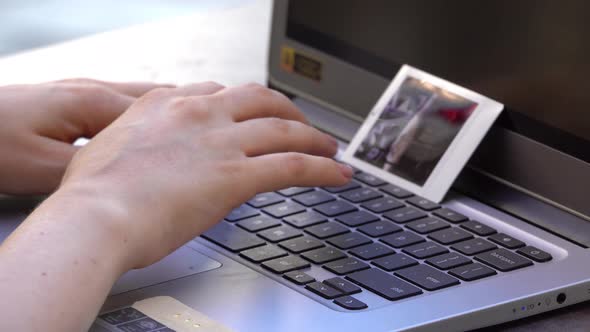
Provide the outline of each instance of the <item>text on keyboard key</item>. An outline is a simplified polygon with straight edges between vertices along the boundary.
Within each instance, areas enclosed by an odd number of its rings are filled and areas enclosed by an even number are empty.
[[[431,217],[427,217],[429,218],[425,218],[410,222],[405,226],[421,234],[426,234],[438,230],[450,227],[450,224],[441,220]]]
[[[276,227],[259,232],[258,235],[263,238],[271,242],[277,242],[286,240],[297,237],[302,236],[302,233],[298,230],[289,226],[284,225],[279,227]]]
[[[389,247],[384,245],[380,243],[369,243],[371,244],[364,245],[353,249],[348,252],[355,256],[365,260],[369,260],[395,253],[394,250]]]
[[[397,209],[384,214],[385,217],[397,223],[404,223],[423,218],[427,216],[427,214],[417,209],[410,207],[405,207],[403,208]]]
[[[253,262],[259,263],[268,260],[280,257],[287,256],[287,252],[275,246],[271,245],[267,245],[258,247],[246,250],[241,252],[239,255]]]
[[[286,273],[282,276],[286,279],[298,285],[304,285],[314,281],[316,279],[307,274],[303,272],[299,271],[292,271],[287,273]]]
[[[343,296],[334,300],[333,302],[338,305],[346,309],[351,310],[358,310],[365,309],[369,306],[363,302],[351,296]]]
[[[289,256],[278,258],[263,262],[262,265],[265,268],[275,273],[281,274],[292,271],[306,268],[310,267],[310,263],[304,260],[299,257],[289,255]]]
[[[282,202],[286,199],[280,195],[276,193],[272,192],[268,192],[266,193],[262,193],[255,196],[255,197],[248,201],[248,204],[256,208],[259,208],[278,203]]]
[[[484,239],[478,238],[468,240],[457,243],[451,246],[452,249],[460,252],[466,255],[474,255],[490,250],[497,248],[497,246]]]
[[[297,203],[288,201],[290,202],[285,202],[274,205],[269,206],[264,208],[262,211],[276,218],[282,218],[287,216],[305,211],[305,207],[304,207]]]
[[[372,200],[362,203],[361,206],[375,213],[381,213],[403,207],[404,205],[395,199],[390,197],[384,197]]]
[[[322,247],[324,248],[315,249],[304,253],[300,256],[316,264],[321,264],[347,257],[342,251],[341,251],[332,247]]]
[[[415,266],[396,271],[395,274],[400,277],[417,285],[427,290],[432,291],[456,285],[460,283],[457,279],[445,273],[426,265],[420,264]]]
[[[397,233],[391,234],[381,238],[380,241],[385,243],[395,248],[400,248],[425,241],[425,239],[414,233],[406,231]]]
[[[500,248],[477,255],[475,259],[503,272],[506,272],[533,265],[532,261],[512,252],[505,249]]]
[[[326,217],[316,212],[312,211],[305,212],[289,216],[284,218],[284,221],[292,226],[299,228],[302,228],[321,223],[328,221]]]
[[[366,270],[355,272],[345,278],[389,300],[394,301],[421,294],[422,290],[400,279],[378,269],[372,268]]]
[[[369,222],[378,221],[379,219],[378,217],[368,212],[364,211],[357,211],[338,216],[336,220],[350,227],[354,227],[369,223]]]
[[[471,260],[459,254],[454,252],[448,253],[429,258],[425,262],[441,270],[445,270],[457,267],[463,265],[473,262]]]
[[[415,260],[404,254],[396,254],[390,255],[376,259],[372,263],[372,264],[381,268],[386,271],[392,271],[404,268],[418,264],[418,261]]]
[[[427,242],[420,243],[410,246],[406,247],[401,251],[412,256],[418,259],[423,259],[448,252],[448,249],[428,240]]]
[[[546,262],[551,260],[552,256],[548,253],[537,248],[532,246],[527,246],[517,250],[517,254],[518,253],[535,261],[540,262]]]
[[[505,247],[509,249],[514,249],[522,247],[526,246],[525,245],[525,243],[506,234],[502,233],[498,233],[493,235],[488,238],[489,240]]]
[[[328,270],[334,273],[339,275],[343,275],[347,274],[368,268],[370,267],[363,262],[351,257],[346,258],[331,262],[324,265],[323,267]]]
[[[359,293],[362,291],[359,287],[352,283],[339,277],[335,277],[333,278],[327,279],[322,282],[340,291],[344,294],[350,295],[353,294]]]
[[[338,248],[344,250],[353,248],[362,245],[367,244],[373,242],[369,238],[357,232],[348,233],[329,238],[327,241],[329,244],[333,245]]]
[[[328,299],[333,299],[335,298],[343,295],[343,293],[336,289],[323,283],[315,281],[306,285],[305,288],[322,297]]]
[[[496,233],[496,230],[492,228],[477,221],[472,220],[461,224],[461,227],[478,235],[483,236],[487,236]]]
[[[380,237],[389,234],[401,231],[402,228],[388,221],[382,220],[380,221],[374,222],[361,226],[357,230],[363,233],[372,237]]]
[[[294,253],[299,253],[318,248],[324,247],[323,243],[316,239],[308,236],[303,236],[280,242],[279,246],[290,251]]]
[[[350,229],[342,225],[335,222],[329,222],[307,227],[304,231],[319,238],[322,239],[342,234],[350,232]]]

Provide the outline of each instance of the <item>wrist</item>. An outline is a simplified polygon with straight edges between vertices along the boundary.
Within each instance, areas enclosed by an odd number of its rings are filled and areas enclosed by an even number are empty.
[[[102,254],[109,263],[114,272],[119,275],[135,267],[133,241],[131,241],[131,234],[128,224],[131,217],[128,208],[121,202],[88,185],[73,184],[61,187],[44,202],[35,213],[49,214],[48,223],[69,223],[69,228],[62,224],[57,228],[67,227],[63,231],[68,231],[78,238],[80,246],[84,246],[88,249],[95,249]]]

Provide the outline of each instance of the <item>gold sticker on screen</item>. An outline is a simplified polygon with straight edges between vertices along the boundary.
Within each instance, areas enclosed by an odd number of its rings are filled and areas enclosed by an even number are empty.
[[[290,73],[294,73],[316,81],[320,81],[322,77],[322,63],[319,61],[309,56],[296,51],[295,48],[284,46],[281,51],[281,68]]]

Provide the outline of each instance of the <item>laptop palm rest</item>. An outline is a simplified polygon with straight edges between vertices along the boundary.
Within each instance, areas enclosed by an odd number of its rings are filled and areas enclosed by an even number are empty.
[[[132,270],[124,274],[115,284],[110,293],[110,295],[118,294],[164,282],[212,270],[221,267],[222,264],[210,258],[187,246],[183,246],[157,263],[142,269]]]

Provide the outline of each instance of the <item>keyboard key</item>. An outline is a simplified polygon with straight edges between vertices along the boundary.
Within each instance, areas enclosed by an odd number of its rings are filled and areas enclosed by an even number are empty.
[[[427,216],[424,212],[411,207],[405,207],[388,212],[384,214],[385,217],[397,223],[404,223],[423,218]]]
[[[239,255],[253,262],[258,263],[271,259],[280,257],[287,256],[287,252],[275,246],[271,245],[265,245],[265,246],[253,248],[248,250],[242,251]]]
[[[249,201],[248,200],[248,204],[256,208],[261,208],[270,205],[282,202],[286,199],[283,197],[276,193],[272,192],[268,192],[266,193],[262,193],[257,195]]]
[[[503,272],[510,271],[528,266],[533,265],[532,261],[505,249],[500,248],[487,252],[475,256],[475,259],[486,264],[491,266]]]
[[[316,264],[322,264],[344,258],[347,256],[342,252],[332,247],[325,247],[303,253],[301,256],[306,259]]]
[[[477,221],[472,220],[461,224],[461,227],[478,235],[483,236],[487,236],[496,233],[496,230]]]
[[[236,252],[259,246],[264,245],[265,241],[253,234],[251,234],[244,230],[231,224],[222,221],[201,235],[203,237],[231,251]]]
[[[362,245],[367,244],[372,242],[370,239],[361,234],[357,232],[352,232],[330,238],[327,242],[332,245],[340,249],[350,249]]]
[[[312,211],[308,211],[301,213],[297,214],[286,217],[283,220],[292,226],[299,228],[304,228],[309,226],[314,225],[328,221],[326,217],[316,212]]]
[[[349,280],[391,301],[399,300],[405,298],[421,294],[423,292],[418,288],[404,281],[378,269],[372,268],[365,270],[356,272],[346,277]]]
[[[457,243],[451,246],[452,249],[460,252],[466,255],[474,255],[490,250],[497,248],[497,246],[484,239],[477,238]]]
[[[354,203],[358,203],[366,201],[384,196],[379,192],[369,188],[360,188],[354,190],[348,191],[339,195],[341,197],[349,201]]]
[[[343,186],[337,187],[324,187],[323,189],[331,193],[339,193],[354,189],[360,188],[361,186],[358,182],[354,181],[350,181],[350,182]]]
[[[423,210],[430,211],[435,210],[440,208],[440,205],[424,198],[417,196],[407,199],[407,202]]]
[[[537,248],[532,246],[528,246],[519,249],[518,248],[517,253],[521,254],[535,261],[540,262],[546,262],[551,260],[552,256],[548,253]]]
[[[305,211],[305,207],[302,206],[294,202],[285,202],[274,205],[269,206],[264,208],[262,211],[276,218],[281,218],[285,217],[289,215],[296,214]]]
[[[408,223],[405,226],[421,234],[426,234],[438,230],[450,227],[450,224],[438,219],[432,217],[428,217]]]
[[[372,261],[372,264],[381,268],[388,272],[404,268],[418,264],[418,261],[415,260],[404,254],[395,254],[376,259],[376,260]]]
[[[299,271],[292,271],[283,275],[284,278],[298,285],[304,285],[314,281],[316,279],[303,272]]]
[[[453,268],[473,262],[464,256],[454,252],[443,254],[438,256],[432,257],[426,260],[425,262],[441,270],[445,270]]]
[[[338,305],[346,309],[351,310],[359,310],[368,308],[367,304],[364,303],[357,299],[350,296],[344,296],[336,299],[333,302]]]
[[[462,266],[449,271],[449,275],[450,274],[463,280],[467,281],[471,281],[483,278],[497,274],[494,270],[481,264],[477,263],[473,263],[471,264]]]
[[[299,203],[308,207],[335,200],[335,197],[325,192],[319,191],[313,191],[301,194],[300,194],[293,197],[293,200]]]
[[[456,285],[460,283],[457,279],[445,273],[426,265],[422,264],[396,271],[394,274],[421,287],[427,290],[432,291]]]
[[[340,291],[344,294],[350,295],[353,294],[359,293],[362,291],[361,288],[348,281],[338,277],[334,277],[334,278],[327,279],[322,282]]]
[[[391,184],[387,185],[378,189],[382,191],[399,199],[402,199],[407,198],[412,196],[414,195],[410,192],[406,190]]]
[[[305,288],[321,296],[326,299],[333,299],[335,298],[343,295],[343,293],[336,289],[323,283],[315,281],[306,285]]]
[[[402,228],[388,221],[383,220],[367,224],[360,227],[357,230],[363,233],[372,237],[380,237],[389,234],[401,231]]]
[[[392,254],[396,251],[380,243],[371,243],[356,248],[348,252],[364,260],[370,260],[387,255]]]
[[[468,220],[469,219],[465,216],[457,212],[447,208],[443,208],[433,212],[433,214],[446,220],[453,223],[460,223]]]
[[[306,228],[304,231],[315,236],[321,239],[323,239],[334,236],[350,232],[350,230],[346,227],[334,222],[328,222]]]
[[[403,207],[404,205],[395,199],[388,197],[384,197],[365,202],[360,206],[365,208],[375,213],[381,213],[395,209]]]
[[[425,241],[425,239],[414,233],[406,231],[403,232],[391,234],[384,237],[379,240],[395,248],[400,248]]]
[[[356,211],[357,208],[350,204],[346,202],[341,200],[325,203],[315,207],[314,210],[323,214],[329,217],[333,217],[350,212]]]
[[[310,250],[319,248],[324,247],[323,243],[316,239],[308,236],[302,236],[304,237],[299,237],[281,242],[280,241],[279,246],[290,251],[294,253],[299,253]]]
[[[442,244],[446,245],[466,240],[473,238],[473,235],[459,228],[455,227],[440,230],[429,234],[428,237]]]
[[[258,231],[274,227],[282,225],[280,221],[271,217],[264,215],[260,215],[258,216],[252,217],[242,220],[237,223],[238,226],[251,232],[258,232]]]
[[[346,225],[351,227],[355,227],[371,222],[380,220],[377,216],[365,211],[357,211],[338,216],[336,220]]]
[[[225,220],[232,222],[238,221],[247,218],[259,215],[259,212],[251,207],[247,205],[241,205],[241,206],[235,209],[229,214],[225,217]]]
[[[354,178],[370,186],[380,186],[386,184],[386,182],[374,176],[367,173],[361,172],[354,175]]]
[[[448,253],[448,249],[437,244],[433,242],[429,241],[406,247],[401,251],[412,256],[419,259],[423,259],[444,253]]]
[[[278,193],[284,196],[289,197],[306,192],[314,190],[314,188],[310,187],[290,187],[292,188],[282,189],[284,190],[279,190]]]
[[[265,268],[275,273],[280,274],[285,273],[291,271],[302,269],[310,267],[310,263],[304,260],[299,257],[290,255],[285,257],[275,259],[263,262],[261,265]]]
[[[339,275],[343,275],[369,268],[369,265],[351,257],[346,258],[331,262],[324,265],[323,267],[329,271]]]
[[[263,238],[271,242],[277,242],[286,240],[297,237],[302,236],[302,233],[296,229],[289,226],[284,225],[282,226],[273,228],[259,232],[258,235]]]
[[[526,246],[525,245],[525,243],[521,241],[503,233],[498,233],[487,238],[491,241],[495,243],[503,246],[509,249],[514,249],[522,247]]]

